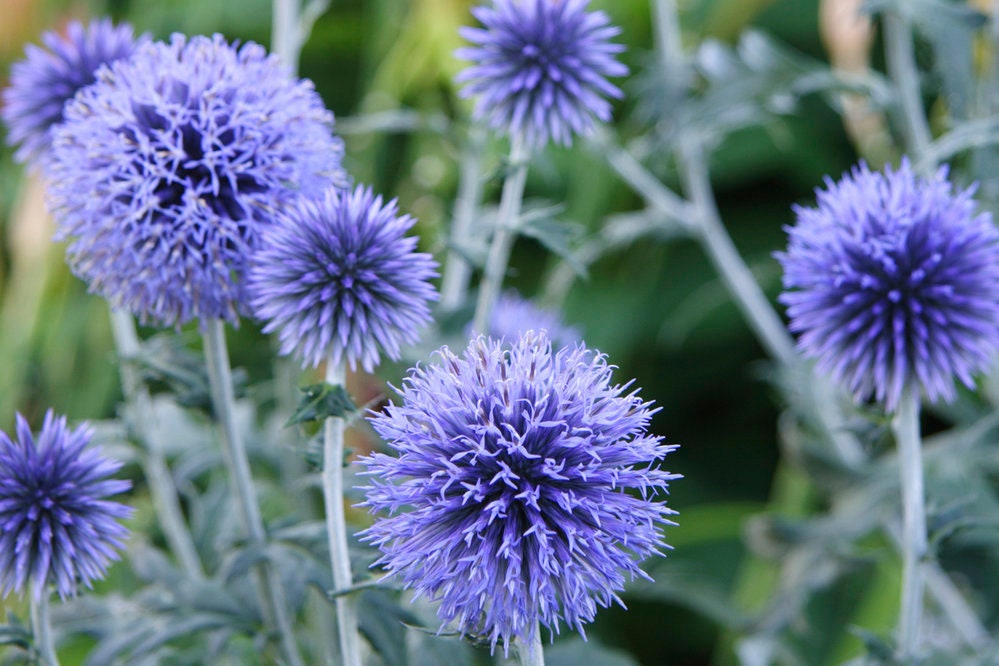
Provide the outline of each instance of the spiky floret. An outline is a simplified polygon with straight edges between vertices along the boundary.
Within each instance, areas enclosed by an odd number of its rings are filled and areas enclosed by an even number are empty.
[[[50,147],[52,128],[63,121],[65,104],[81,89],[93,83],[100,67],[131,55],[135,49],[150,41],[147,33],[135,39],[132,27],[127,24],[115,25],[107,18],[91,21],[87,27],[77,21],[69,22],[64,35],[51,31],[43,34],[42,39],[45,49],[35,45],[27,45],[24,59],[13,64],[11,68],[10,86],[3,91],[3,118],[8,127],[7,143],[17,147],[14,158],[20,162],[41,160]]]
[[[581,632],[598,608],[615,602],[627,578],[647,577],[637,564],[665,548],[662,527],[671,523],[663,495],[675,476],[657,466],[673,448],[646,432],[654,410],[626,385],[611,384],[612,370],[604,356],[580,346],[554,351],[544,333],[527,332],[509,345],[480,336],[472,340],[460,358],[445,347],[438,351],[438,363],[414,368],[404,382],[400,402],[371,417],[373,427],[399,455],[375,454],[362,460],[371,479],[365,504],[374,512],[390,512],[360,535],[384,552],[378,563],[418,593],[440,601],[439,617],[465,634],[484,636],[493,646],[516,637],[529,642],[539,621],[557,632],[559,619]]]
[[[614,57],[625,48],[609,41],[620,32],[602,11],[586,12],[589,0],[496,0],[490,5],[472,9],[482,28],[463,27],[459,33],[475,46],[458,49],[456,56],[473,64],[458,75],[457,82],[467,84],[460,94],[475,97],[475,116],[504,133],[522,136],[531,146],[542,147],[551,139],[563,145],[572,144],[573,135],[589,133],[595,120],[609,121],[612,108],[606,98],[622,98],[620,90],[605,78],[625,75],[629,70]]]
[[[416,252],[417,237],[404,235],[415,223],[414,217],[399,215],[396,199],[386,203],[368,187],[359,186],[349,192],[328,191],[321,199],[303,199],[279,217],[279,222],[268,231],[250,272],[249,283],[255,314],[266,322],[264,332],[278,332],[281,354],[294,354],[306,365],[316,366],[328,358],[370,371],[378,364],[381,353],[398,360],[402,345],[416,342],[419,329],[430,321],[429,302],[438,298],[430,280],[437,276],[437,264],[429,254]]]
[[[907,160],[898,168],[873,173],[863,162],[838,182],[826,179],[826,189],[818,191],[816,208],[797,207],[797,225],[790,227],[788,252],[776,255],[784,267],[784,291],[779,300],[787,306],[791,330],[798,334],[798,348],[860,401],[873,397],[890,411],[896,409],[903,391],[911,385],[922,389],[931,401],[955,397],[955,378],[971,388],[974,374],[988,367],[999,345],[999,235],[988,212],[977,212],[972,188],[955,193],[943,166],[932,178],[917,178]]]
[[[53,584],[62,598],[76,594],[79,583],[89,588],[93,581],[102,578],[110,560],[116,560],[128,531],[118,520],[131,516],[132,509],[107,498],[130,489],[130,481],[109,478],[122,464],[104,457],[99,448],[88,446],[93,432],[86,423],[72,430],[67,428],[65,417],[57,417],[49,410],[37,439],[33,435],[27,422],[19,413],[16,418],[16,440],[0,431],[0,584],[4,595],[30,587],[36,599],[43,595],[48,584]]]
[[[276,213],[302,195],[318,195],[331,185],[346,185],[347,177],[341,168],[342,142],[332,134],[333,117],[308,81],[293,79],[277,59],[256,44],[230,45],[220,34],[213,37],[174,35],[169,43],[154,43],[100,71],[97,82],[84,90],[66,106],[66,121],[56,129],[52,151],[50,200],[59,225],[59,237],[71,239],[67,252],[70,267],[113,306],[125,308],[149,323],[177,326],[193,319],[222,318],[236,324],[247,307],[243,277],[250,254],[256,249],[261,231],[272,223]]]

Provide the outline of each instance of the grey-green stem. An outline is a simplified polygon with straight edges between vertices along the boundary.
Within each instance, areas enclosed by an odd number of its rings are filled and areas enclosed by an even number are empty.
[[[250,544],[261,549],[266,546],[266,532],[256,499],[248,457],[243,440],[238,431],[235,416],[235,401],[223,320],[214,319],[202,322],[204,349],[213,407],[220,429],[223,456],[230,475],[237,507]],[[276,571],[265,562],[254,567],[255,583],[266,625],[277,630],[285,659],[290,666],[303,666],[285,604],[282,584]]]
[[[460,250],[471,246],[475,238],[474,227],[482,192],[481,157],[484,145],[485,134],[480,128],[474,127],[470,130],[460,161],[459,183],[450,236],[452,246],[447,253],[441,282],[440,307],[443,312],[452,312],[460,307],[465,299],[472,271],[472,266]]]
[[[543,666],[545,665],[541,635],[540,622],[536,620],[532,639],[529,643],[518,645],[518,655],[520,666]]]
[[[129,313],[113,308],[110,312],[112,333],[120,365],[121,380],[125,402],[125,416],[132,431],[136,434],[143,448],[142,462],[143,472],[148,482],[154,505],[168,545],[182,568],[191,575],[199,579],[204,579],[204,570],[183,514],[173,476],[168,466],[165,454],[155,436],[155,416],[148,391],[141,381],[132,362],[140,352],[140,343],[133,318]]]
[[[902,539],[903,573],[898,642],[898,655],[902,663],[912,659],[918,655],[923,601],[924,579],[923,563],[927,552],[927,539],[922,457],[919,422],[919,402],[918,389],[909,386],[905,391],[897,410],[892,419],[892,426],[898,450],[898,455],[902,496],[903,522]]]
[[[513,244],[517,234],[516,227],[520,214],[528,167],[528,149],[520,136],[513,135],[509,163],[509,171],[504,182],[499,210],[482,279],[480,283],[477,303],[473,323],[473,330],[478,333],[487,334],[489,318],[501,291]]]
[[[345,420],[341,417],[328,417],[324,425],[323,470],[322,476],[331,564],[335,591],[346,590],[353,585],[349,554],[347,529],[345,517],[343,473]],[[352,595],[344,594],[335,597],[341,658],[343,666],[362,666],[361,648],[355,602]],[[326,382],[335,386],[344,386],[346,375],[343,363],[335,363],[331,357],[327,360]]]
[[[34,643],[42,663],[48,666],[60,666],[54,646],[54,639],[51,625],[49,609],[49,590],[45,588],[37,599],[33,592],[29,593],[30,601],[30,611]]]
[[[906,142],[911,157],[918,164],[932,142],[932,136],[924,113],[920,90],[919,77],[914,55],[913,35],[907,18],[894,10],[884,13],[883,20],[886,64],[890,76],[898,89],[899,103]]]

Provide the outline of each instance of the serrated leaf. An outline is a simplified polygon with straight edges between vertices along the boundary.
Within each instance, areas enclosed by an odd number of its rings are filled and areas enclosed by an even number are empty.
[[[587,278],[587,268],[576,258],[572,245],[581,235],[581,227],[576,224],[551,218],[545,214],[540,215],[529,215],[522,217],[519,227],[520,233],[536,240],[549,250],[566,262],[579,277]]]
[[[28,649],[32,643],[32,637],[31,633],[24,625],[19,622],[13,622],[9,624],[0,625],[0,645],[15,646],[24,649]],[[9,616],[9,619],[17,620]]]
[[[329,417],[343,417],[358,410],[344,386],[340,385],[335,386],[324,382],[319,384],[302,387],[303,396],[296,411],[286,424],[286,427],[297,424],[312,422],[320,422]]]

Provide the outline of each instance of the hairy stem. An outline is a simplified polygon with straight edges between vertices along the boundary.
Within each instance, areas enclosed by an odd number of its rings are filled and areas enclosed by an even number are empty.
[[[518,654],[520,666],[543,666],[545,665],[541,635],[540,622],[536,620],[532,640],[528,643],[522,643],[519,647]]]
[[[212,400],[216,418],[221,426],[222,451],[232,482],[237,507],[250,544],[261,549],[266,545],[266,533],[255,495],[249,461],[243,440],[239,434],[235,418],[235,401],[223,322],[217,318],[204,322],[203,341]],[[282,585],[276,571],[264,562],[255,567],[255,582],[266,624],[277,629],[285,658],[291,666],[303,665],[285,605]]]
[[[902,550],[903,560],[903,572],[898,644],[899,657],[904,662],[915,657],[918,652],[923,601],[924,577],[923,564],[927,551],[927,537],[919,420],[919,401],[917,389],[908,387],[892,420],[892,425],[898,450],[903,512]]]
[[[124,311],[113,308],[110,312],[112,333],[120,366],[121,381],[126,404],[125,415],[130,428],[137,436],[143,448],[142,465],[167,544],[183,569],[195,578],[203,579],[205,575],[201,561],[184,517],[173,476],[169,469],[165,455],[156,439],[152,434],[155,430],[154,414],[149,393],[131,362],[140,352],[140,342],[132,316]]]
[[[323,471],[322,478],[326,512],[326,522],[335,592],[350,588],[353,584],[349,555],[347,527],[345,518],[343,472],[345,420],[334,416],[326,419],[324,426]],[[342,594],[335,597],[341,657],[344,666],[362,666],[361,646],[354,598],[350,595]],[[327,361],[326,382],[334,386],[345,385],[346,372],[343,363],[335,363],[331,356]]]
[[[528,152],[521,137],[515,135],[512,141],[509,163],[509,171],[504,182],[499,211],[482,279],[480,283],[477,303],[473,323],[473,330],[478,333],[487,333],[489,317],[501,291],[513,244],[517,234],[515,227],[520,213],[528,166]]]
[[[49,594],[48,589],[44,589],[38,597],[33,593],[29,593],[30,603],[30,611],[34,644],[43,663],[47,666],[60,666],[55,650],[49,610]]]

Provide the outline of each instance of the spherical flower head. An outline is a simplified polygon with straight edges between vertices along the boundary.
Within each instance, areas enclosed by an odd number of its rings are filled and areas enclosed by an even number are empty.
[[[557,632],[559,619],[583,633],[582,624],[593,620],[597,607],[616,601],[627,577],[647,577],[637,563],[665,548],[662,530],[672,512],[663,502],[669,480],[677,478],[656,465],[672,448],[646,432],[653,410],[626,386],[611,384],[612,370],[604,356],[580,346],[554,351],[546,334],[530,331],[510,345],[481,336],[472,340],[461,358],[444,347],[438,352],[439,363],[413,369],[400,392],[403,401],[370,418],[375,430],[400,454],[396,457],[378,453],[361,460],[372,480],[365,505],[394,515],[380,518],[360,536],[384,552],[378,563],[419,593],[441,602],[438,614],[443,623],[455,623],[461,632],[508,645],[510,639],[532,640],[537,620]]]
[[[105,498],[128,490],[131,482],[109,478],[122,464],[104,457],[99,448],[88,446],[93,433],[86,423],[73,430],[67,429],[65,417],[57,417],[49,410],[38,438],[34,438],[26,420],[18,414],[16,418],[16,440],[0,431],[0,585],[5,596],[13,591],[19,594],[29,585],[36,599],[46,593],[47,584],[54,584],[62,599],[74,595],[80,582],[89,588],[94,580],[103,578],[109,560],[116,560],[127,531],[118,521],[130,516],[132,511],[129,507]]]
[[[147,34],[134,38],[132,26],[125,24],[115,26],[110,19],[93,20],[86,28],[80,22],[74,21],[67,26],[65,36],[55,32],[47,32],[41,37],[46,49],[35,45],[27,45],[24,59],[11,66],[10,86],[3,91],[3,118],[8,127],[7,143],[18,147],[14,157],[18,162],[36,161],[50,149],[52,128],[63,121],[65,104],[81,89],[96,81],[96,72],[101,66],[129,56],[138,47],[150,41]]]
[[[352,370],[359,364],[370,373],[379,362],[381,353],[398,360],[402,345],[416,342],[419,329],[431,320],[429,303],[439,296],[429,281],[437,275],[437,264],[429,254],[416,252],[417,238],[404,236],[416,219],[398,213],[396,199],[386,203],[369,188],[358,185],[353,191],[328,190],[322,198],[300,200],[269,229],[249,273],[249,287],[255,314],[265,322],[264,332],[278,332],[281,354],[295,354],[306,365],[316,366],[329,358],[334,364],[348,363]]]
[[[931,401],[955,397],[955,377],[968,387],[973,386],[972,375],[988,366],[999,345],[999,235],[988,213],[977,213],[972,188],[955,193],[943,167],[931,178],[917,178],[906,160],[898,169],[873,172],[863,163],[838,182],[826,181],[826,189],[818,191],[816,208],[796,208],[797,224],[789,229],[789,250],[777,255],[784,268],[782,303],[787,304],[791,330],[799,335],[798,348],[860,401],[873,397],[890,412],[895,410],[905,389],[922,389]]]
[[[468,83],[461,95],[476,97],[475,118],[487,120],[490,126],[508,134],[521,137],[531,146],[542,147],[551,139],[563,145],[571,145],[574,134],[586,134],[592,129],[595,119],[606,122],[611,118],[611,107],[606,97],[621,98],[623,93],[604,77],[624,76],[629,70],[614,58],[625,47],[608,41],[620,32],[602,11],[586,12],[589,0],[495,0],[491,6],[481,6],[471,10],[483,28],[463,27],[459,33],[475,46],[458,49],[456,57],[474,63],[457,76],[457,83]]]
[[[489,318],[487,335],[492,338],[513,341],[518,339],[523,334],[531,330],[546,332],[555,348],[581,343],[582,338],[578,329],[567,325],[563,322],[558,312],[541,308],[515,291],[509,290],[502,294],[496,303]]]
[[[50,198],[62,238],[72,239],[66,254],[73,270],[114,306],[127,309],[145,321],[170,327],[195,319],[221,318],[235,324],[248,307],[243,279],[250,254],[257,248],[261,231],[272,223],[275,213],[302,195],[319,194],[332,184],[342,186],[348,181],[340,165],[343,143],[331,133],[333,120],[309,81],[294,80],[280,63],[257,44],[230,45],[219,34],[212,37],[174,35],[169,43],[158,42],[139,49],[132,57],[100,70],[97,82],[84,90],[66,106],[66,121],[56,130],[52,151]]]

